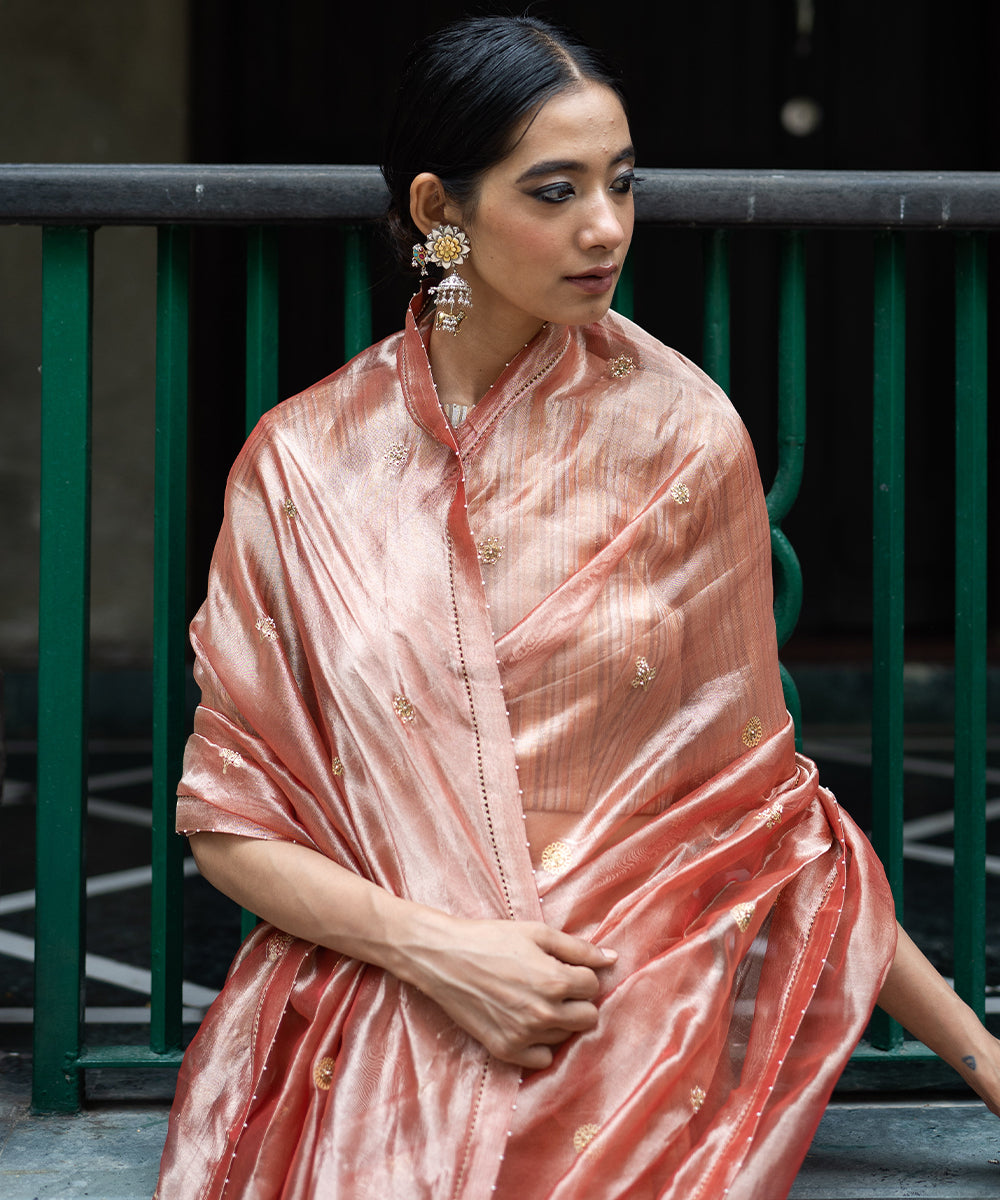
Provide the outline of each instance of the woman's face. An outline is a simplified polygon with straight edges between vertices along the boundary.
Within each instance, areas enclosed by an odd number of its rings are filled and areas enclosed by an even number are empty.
[[[587,83],[549,98],[527,122],[523,136],[508,156],[484,174],[476,202],[463,210],[449,204],[445,215],[466,229],[472,252],[460,270],[471,286],[473,307],[469,315],[480,328],[528,340],[543,322],[581,325],[600,319],[607,311],[631,238],[634,218],[632,189],[634,157],[627,120],[619,98],[605,85]]]

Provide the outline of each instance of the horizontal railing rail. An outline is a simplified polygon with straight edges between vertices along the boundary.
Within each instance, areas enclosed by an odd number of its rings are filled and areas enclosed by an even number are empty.
[[[185,729],[185,580],[190,235],[197,226],[246,226],[246,427],[278,398],[278,246],[275,227],[336,224],[344,231],[344,355],[357,353],[372,339],[365,225],[383,212],[387,194],[377,169],[369,166],[33,165],[0,166],[0,224],[43,225],[42,503],[39,692],[35,1034],[35,1107],[72,1109],[80,1103],[82,1075],[91,1067],[175,1065],[182,1049],[181,848],[172,832],[175,788]],[[767,498],[776,578],[775,618],[781,645],[797,622],[803,589],[796,555],[780,526],[796,500],[803,473],[806,420],[806,254],[809,230],[874,230],[872,413],[874,554],[872,778],[876,799],[872,834],[902,911],[903,819],[903,668],[906,233],[948,234],[955,248],[956,556],[955,643],[955,986],[983,1017],[985,976],[986,325],[988,232],[1000,227],[1000,174],[660,170],[645,170],[637,198],[638,223],[703,230],[703,366],[726,389],[730,374],[730,246],[741,230],[778,230],[778,469]],[[94,230],[103,225],[158,226],[155,505],[152,970],[150,1045],[87,1049],[80,990],[84,966],[83,829],[86,806],[91,350]],[[859,1061],[924,1057],[888,1020],[879,1019]],[[631,288],[623,278],[615,306],[631,316]],[[799,727],[795,685],[783,669],[789,707]]]
[[[0,166],[0,224],[150,225],[303,224],[374,219],[383,214],[387,193],[378,168],[370,165],[78,165],[14,164]],[[707,228],[758,228],[960,230],[986,230],[1000,227],[1000,173],[964,172],[872,172],[677,170],[643,169],[637,193],[637,217],[641,222]]]

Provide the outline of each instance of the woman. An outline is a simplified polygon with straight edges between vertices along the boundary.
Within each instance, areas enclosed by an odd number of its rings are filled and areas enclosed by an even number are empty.
[[[781,1197],[788,1189],[841,1068],[877,998],[997,1104],[996,1045],[896,928],[886,881],[870,848],[795,749],[780,689],[771,606],[768,525],[751,446],[730,404],[698,369],[608,309],[631,235],[634,150],[616,82],[586,48],[532,18],[464,21],[418,47],[404,78],[385,163],[394,221],[426,278],[403,330],[263,418],[234,467],[207,600],[191,628],[203,696],[187,755],[177,817],[207,878],[262,917],[184,1061],[157,1195],[171,1197]]]

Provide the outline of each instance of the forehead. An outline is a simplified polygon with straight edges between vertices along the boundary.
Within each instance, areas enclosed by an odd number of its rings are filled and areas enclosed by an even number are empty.
[[[546,160],[571,160],[603,169],[631,143],[628,122],[619,97],[607,86],[590,82],[558,93],[545,102],[527,119],[520,139],[502,164],[509,169],[520,170],[534,162]]]

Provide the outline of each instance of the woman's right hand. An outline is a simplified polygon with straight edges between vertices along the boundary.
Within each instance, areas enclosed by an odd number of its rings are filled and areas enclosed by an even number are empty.
[[[593,1028],[597,1021],[598,970],[613,964],[617,955],[539,922],[460,918],[393,895],[305,846],[205,831],[190,838],[200,870],[216,887],[279,929],[389,971],[429,996],[459,1025],[499,1058],[526,1068],[544,1068],[552,1062],[552,1049],[577,1032]]]
[[[618,955],[538,922],[462,919],[424,908],[416,924],[416,936],[404,938],[398,948],[402,960],[389,969],[431,998],[461,1027],[500,1059],[532,1070],[547,1067],[553,1060],[553,1049],[574,1034],[595,1027],[599,1013],[593,1001],[600,989],[597,971],[612,965]]]

